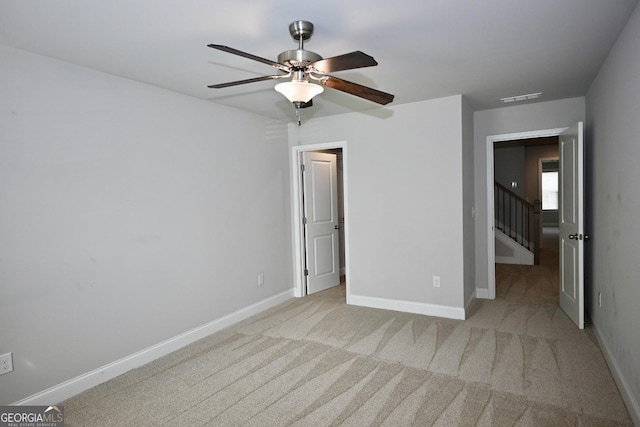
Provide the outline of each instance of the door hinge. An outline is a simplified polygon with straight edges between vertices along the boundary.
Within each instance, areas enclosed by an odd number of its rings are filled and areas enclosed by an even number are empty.
[[[303,219],[303,225],[306,225],[307,223],[307,219],[305,216]]]
[[[305,172],[305,165],[303,164],[299,167],[301,168],[301,172]]]
[[[308,269],[305,269],[304,272],[304,276],[308,276],[309,274]]]

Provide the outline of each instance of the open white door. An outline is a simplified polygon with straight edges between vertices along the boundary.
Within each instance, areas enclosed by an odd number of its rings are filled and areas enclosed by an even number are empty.
[[[559,138],[560,149],[559,208],[559,220],[560,289],[559,302],[562,309],[577,325],[580,329],[584,329],[584,209],[583,140],[583,123],[579,122],[562,133]]]
[[[307,281],[307,294],[318,292],[340,284],[339,247],[339,233],[337,179],[337,163],[335,154],[312,152],[303,152],[303,159],[304,205],[303,219],[305,234],[305,238]]]

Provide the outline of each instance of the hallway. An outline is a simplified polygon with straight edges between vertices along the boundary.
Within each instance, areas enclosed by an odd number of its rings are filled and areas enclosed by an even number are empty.
[[[543,231],[543,241],[540,251],[540,265],[496,264],[496,298],[500,298],[520,300],[524,298],[540,298],[557,305],[559,292],[559,256],[558,227],[545,227]]]

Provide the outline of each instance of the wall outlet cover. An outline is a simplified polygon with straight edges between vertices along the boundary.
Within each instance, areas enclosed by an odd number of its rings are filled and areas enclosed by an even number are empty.
[[[12,354],[13,353],[5,353],[7,354],[0,355],[0,375],[2,375],[13,371]]]

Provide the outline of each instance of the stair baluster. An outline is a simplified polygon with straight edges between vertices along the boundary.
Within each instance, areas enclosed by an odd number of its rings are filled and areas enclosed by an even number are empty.
[[[495,181],[494,188],[494,198],[495,226],[501,231],[534,254],[534,264],[539,265],[540,229],[540,201],[536,200],[533,204],[522,198],[503,185]]]

